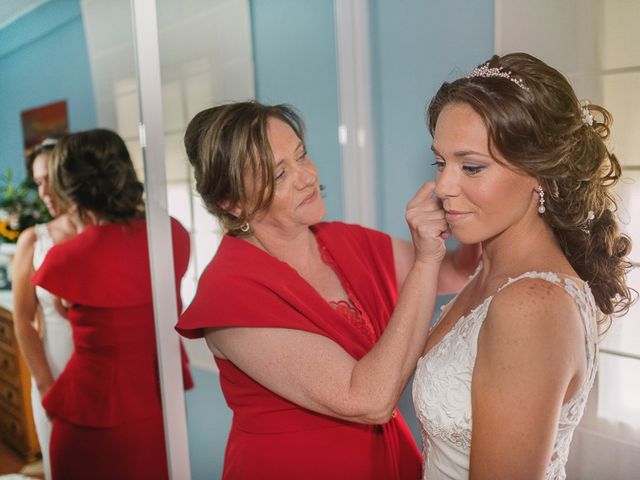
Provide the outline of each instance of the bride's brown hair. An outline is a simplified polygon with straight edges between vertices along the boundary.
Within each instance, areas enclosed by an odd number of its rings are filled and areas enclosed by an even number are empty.
[[[605,317],[600,320],[601,327],[607,328],[611,314],[623,314],[632,304],[632,292],[625,282],[625,277],[631,266],[627,256],[631,249],[631,239],[620,232],[616,216],[617,205],[611,189],[621,176],[621,167],[615,155],[609,151],[605,142],[609,135],[612,119],[606,108],[593,104],[581,105],[565,76],[535,57],[520,52],[502,56],[494,55],[485,65],[489,68],[501,69],[510,76],[476,76],[464,77],[441,86],[427,109],[428,128],[433,136],[439,115],[445,106],[451,103],[465,103],[481,116],[488,131],[490,152],[498,151],[513,167],[537,178],[546,195],[544,219],[552,228],[566,257],[580,277],[589,283],[597,305]]]

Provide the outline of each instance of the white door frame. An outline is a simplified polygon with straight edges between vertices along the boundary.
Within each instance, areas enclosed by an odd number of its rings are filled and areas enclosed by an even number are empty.
[[[369,9],[367,0],[335,0],[335,18],[339,108],[340,116],[339,141],[341,150],[344,217],[345,222],[362,224],[371,228],[376,228],[375,165],[375,155],[373,139],[369,22]]]
[[[156,4],[154,0],[132,0],[132,9],[140,110],[140,143],[143,151],[145,178],[147,228],[160,382],[163,412],[165,440],[169,477],[176,480],[191,478],[189,455],[185,403],[178,336],[174,329],[177,319],[177,304],[173,261],[166,260],[173,258],[170,220],[168,212],[164,142],[164,129]]]

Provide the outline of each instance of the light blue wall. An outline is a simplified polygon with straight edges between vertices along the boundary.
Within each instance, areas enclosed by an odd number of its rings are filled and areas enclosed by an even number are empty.
[[[371,0],[372,67],[377,165],[377,213],[378,227],[388,233],[408,238],[408,232],[404,218],[405,205],[425,180],[434,175],[430,151],[431,139],[426,129],[424,119],[425,107],[443,81],[456,78],[491,55],[494,48],[494,0],[449,0],[445,1],[423,0]]]
[[[48,2],[35,9],[0,31],[0,133],[0,169],[13,168],[19,178],[24,175],[23,140],[20,111],[61,100],[67,100],[69,127],[72,131],[96,127],[96,113],[90,69],[79,0],[58,0]]]
[[[187,415],[188,435],[191,475],[191,480],[203,480],[218,479],[222,477],[224,455],[231,422],[232,414],[226,403],[222,394],[218,374],[192,367],[191,372],[196,387],[186,392],[185,397]]]
[[[318,167],[322,184],[326,185],[325,198],[328,219],[339,219],[343,218],[342,181],[338,130],[339,120],[333,0],[302,1],[298,0],[251,0],[251,10],[255,75],[256,99],[267,104],[288,103],[296,107],[301,113],[306,123],[308,151]]]

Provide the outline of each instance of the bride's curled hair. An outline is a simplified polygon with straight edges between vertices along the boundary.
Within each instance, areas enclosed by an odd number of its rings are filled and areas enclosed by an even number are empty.
[[[579,101],[564,75],[533,56],[521,52],[500,56],[494,55],[486,65],[490,68],[500,68],[516,81],[505,81],[502,77],[482,76],[465,77],[442,85],[428,107],[427,121],[430,132],[434,134],[439,114],[449,103],[465,103],[474,109],[483,119],[488,131],[490,152],[499,152],[508,162],[510,167],[523,171],[537,178],[545,193],[545,220],[553,230],[565,255],[579,276],[589,283],[597,305],[603,314],[600,324],[606,330],[611,314],[624,314],[632,302],[632,293],[625,281],[625,276],[631,266],[627,258],[631,248],[630,238],[620,232],[616,216],[617,204],[611,190],[621,175],[621,167],[615,155],[609,151],[605,142],[609,135],[612,117],[606,109],[598,105]]]

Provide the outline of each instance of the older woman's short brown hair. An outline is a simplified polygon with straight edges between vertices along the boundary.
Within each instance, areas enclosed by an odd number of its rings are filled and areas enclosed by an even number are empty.
[[[264,105],[256,101],[226,104],[201,111],[189,122],[184,138],[184,142],[188,158],[194,169],[197,190],[207,209],[219,219],[224,230],[234,235],[242,235],[240,227],[256,213],[268,209],[273,199],[274,187],[274,162],[272,150],[268,140],[268,121],[272,118],[278,119],[289,125],[304,143],[304,122],[293,108],[287,105]],[[237,217],[229,210],[236,207],[241,211]],[[249,189],[247,177],[253,180]]]

